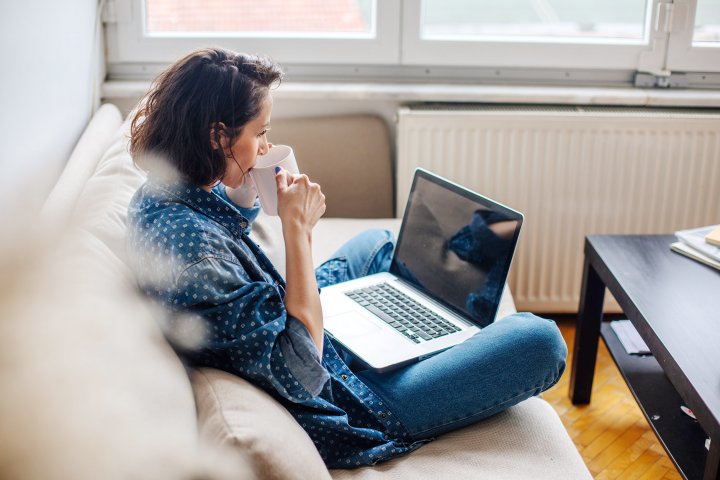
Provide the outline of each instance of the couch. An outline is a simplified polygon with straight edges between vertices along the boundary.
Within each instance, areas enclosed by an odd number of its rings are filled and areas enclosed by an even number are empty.
[[[542,398],[533,398],[478,424],[444,436],[407,455],[376,466],[347,470],[327,470],[310,440],[293,418],[268,395],[235,375],[207,368],[188,368],[175,353],[163,335],[166,325],[163,312],[137,294],[125,255],[126,208],[131,195],[144,180],[127,153],[128,124],[114,105],[104,105],[95,113],[46,203],[39,221],[18,222],[15,245],[2,245],[0,313],[0,383],[4,392],[0,401],[0,478],[137,479],[222,479],[226,478],[319,479],[438,479],[442,478],[543,479],[579,479],[592,478],[554,410]],[[320,182],[331,206],[315,230],[314,261],[319,264],[345,240],[365,228],[380,227],[398,231],[399,219],[359,217],[392,217],[392,168],[389,143],[383,124],[370,116],[329,119],[274,121],[273,137],[294,146],[302,169]],[[260,215],[252,235],[279,267],[284,269],[278,219]],[[360,129],[369,129],[378,141],[346,146]],[[515,311],[510,291],[505,291],[499,316]],[[335,142],[345,142],[346,154],[338,156]],[[322,130],[328,144],[319,145],[318,128]]]

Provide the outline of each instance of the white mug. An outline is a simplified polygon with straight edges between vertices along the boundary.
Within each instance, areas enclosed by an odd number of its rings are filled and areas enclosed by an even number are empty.
[[[292,148],[285,145],[276,145],[269,149],[268,153],[257,157],[256,164],[249,173],[257,191],[262,209],[267,215],[278,216],[277,205],[277,184],[275,178],[276,173],[275,171],[276,167],[280,167],[292,174],[299,174],[297,163]]]

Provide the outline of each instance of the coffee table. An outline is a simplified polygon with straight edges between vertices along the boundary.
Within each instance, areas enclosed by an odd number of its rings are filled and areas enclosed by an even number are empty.
[[[602,336],[619,369],[645,416],[680,473],[687,479],[719,480],[720,473],[720,271],[670,251],[670,245],[676,238],[670,235],[598,235],[587,237],[585,243],[585,261],[570,383],[570,397],[574,404],[590,403],[590,399],[599,337]],[[610,291],[652,352],[651,356],[628,355],[607,322],[603,322],[603,303],[606,286]],[[689,407],[698,419],[693,420],[679,409],[681,405]],[[711,440],[709,452],[704,445],[708,436]]]

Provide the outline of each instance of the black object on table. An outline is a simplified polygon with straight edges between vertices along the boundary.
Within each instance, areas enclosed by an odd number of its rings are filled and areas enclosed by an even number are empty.
[[[590,399],[599,337],[601,335],[641,409],[680,473],[687,479],[719,480],[720,473],[720,271],[670,251],[670,245],[676,237],[668,235],[598,235],[587,237],[585,243],[585,261],[570,383],[570,397],[574,404],[590,403]],[[651,351],[653,356],[640,357],[627,354],[607,322],[602,323],[605,286],[611,292]],[[681,404],[689,407],[698,419],[694,421],[680,410]],[[705,450],[706,437],[711,438],[710,451]]]

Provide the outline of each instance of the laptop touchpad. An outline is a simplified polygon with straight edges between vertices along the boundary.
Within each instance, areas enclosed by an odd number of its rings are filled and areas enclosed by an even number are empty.
[[[356,336],[365,335],[380,330],[380,327],[361,315],[356,313],[349,312],[344,314],[335,315],[324,320],[325,326],[337,335],[352,336]]]

